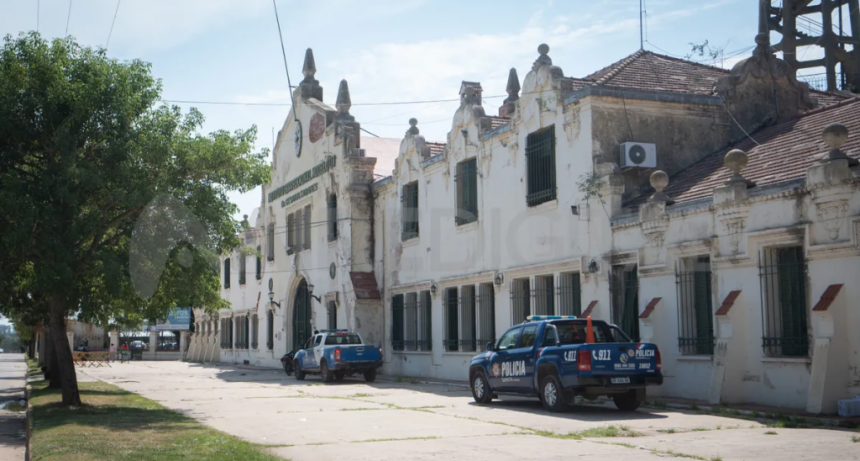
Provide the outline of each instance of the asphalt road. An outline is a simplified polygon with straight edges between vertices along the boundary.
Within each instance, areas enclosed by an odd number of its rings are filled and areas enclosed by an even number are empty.
[[[0,408],[0,461],[13,461],[24,460],[26,447],[25,432],[25,414]],[[27,369],[23,354],[0,353],[0,407],[9,402],[14,402],[24,397],[24,389],[26,382],[25,375]]]
[[[551,460],[591,459],[656,460],[670,458],[712,461],[817,460],[860,460],[860,444],[851,440],[860,433],[842,430],[773,428],[754,421],[673,409],[642,409],[633,413],[621,413],[611,405],[578,405],[566,413],[547,413],[536,400],[509,398],[484,406],[475,404],[467,388],[454,384],[424,384],[379,380],[372,384],[356,378],[324,385],[316,375],[299,382],[278,370],[245,370],[226,365],[204,365],[179,362],[136,362],[79,370],[78,375],[100,379],[155,400],[215,428],[257,444],[270,445],[270,452],[295,461],[351,460],[430,460],[509,461],[530,459]],[[625,427],[616,437],[601,437],[584,431],[605,426]],[[570,437],[570,433],[585,435],[581,440]]]

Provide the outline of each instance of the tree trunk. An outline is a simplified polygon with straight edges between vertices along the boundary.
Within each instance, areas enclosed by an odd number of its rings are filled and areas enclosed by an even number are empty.
[[[54,347],[57,357],[59,375],[62,392],[62,402],[64,405],[79,406],[81,403],[71,349],[66,337],[65,314],[66,316],[66,304],[65,300],[62,296],[56,295],[52,298],[50,305],[50,323],[51,335],[54,340]]]
[[[45,359],[43,369],[45,372],[45,379],[49,381],[49,388],[56,389],[60,389],[60,375],[56,352],[52,335],[49,328],[46,328],[44,333],[45,347]]]
[[[35,353],[35,339],[31,339],[28,343],[27,347],[27,351],[28,355],[31,360],[34,360],[36,356]]]

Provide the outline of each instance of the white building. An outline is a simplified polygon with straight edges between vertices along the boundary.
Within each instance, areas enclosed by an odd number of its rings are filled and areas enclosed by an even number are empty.
[[[665,383],[652,394],[732,403],[749,402],[833,413],[838,399],[860,394],[860,311],[849,302],[860,294],[860,184],[856,158],[860,155],[860,103],[844,95],[809,91],[786,64],[772,56],[762,35],[753,57],[736,65],[732,72],[642,51],[586,77],[569,79],[550,59],[546,45],[521,84],[512,68],[500,116],[487,116],[481,106],[481,83],[464,81],[446,144],[425,142],[414,119],[404,139],[395,142],[359,137],[359,126],[349,114],[349,96],[344,80],[334,109],[324,104],[309,49],[302,83],[276,146],[273,177],[244,237],[248,247],[261,249],[263,261],[236,252],[224,260],[225,296],[234,306],[214,320],[200,313],[191,359],[277,366],[280,355],[300,345],[314,329],[337,326],[359,331],[367,342],[384,345],[385,373],[467,380],[469,358],[529,314],[572,314],[613,321],[638,340],[656,343],[662,351]]]

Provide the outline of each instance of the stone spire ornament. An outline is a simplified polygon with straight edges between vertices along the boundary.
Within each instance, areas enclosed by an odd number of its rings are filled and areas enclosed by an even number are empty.
[[[824,154],[820,160],[823,164],[835,160],[847,160],[849,166],[854,166],[860,163],[857,159],[847,156],[845,152],[841,150],[842,145],[846,142],[849,134],[847,129],[843,124],[837,123],[831,123],[824,128],[822,135],[824,142],[830,149],[828,153]]]
[[[340,83],[336,100],[337,118],[340,120],[354,121],[356,119],[349,113],[351,106],[351,98],[349,93],[348,82],[344,78]]]
[[[663,202],[667,205],[671,205],[675,202],[662,191],[669,185],[669,178],[668,174],[661,170],[657,170],[651,174],[650,179],[651,186],[657,191],[647,200],[652,203],[657,202]]]
[[[508,97],[504,100],[502,105],[499,109],[499,115],[503,117],[510,117],[515,111],[517,106],[516,102],[519,98],[520,85],[516,69],[514,68],[510,68],[506,89],[507,94],[508,92]]]
[[[314,57],[312,49],[308,48],[306,51],[302,71],[304,78],[299,85],[300,93],[303,98],[314,98],[320,101],[323,101],[323,89],[315,79],[316,69]]]
[[[410,118],[408,124],[409,122],[410,127],[407,131],[406,133],[414,136],[419,134],[419,129],[417,128],[417,124],[418,122],[416,118]]]

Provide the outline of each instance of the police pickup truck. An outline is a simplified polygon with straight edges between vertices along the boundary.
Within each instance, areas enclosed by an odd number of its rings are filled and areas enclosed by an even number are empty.
[[[506,331],[496,344],[488,343],[486,352],[472,358],[469,372],[471,388],[475,401],[481,404],[489,403],[500,394],[509,394],[539,397],[544,407],[552,412],[563,411],[578,395],[590,400],[605,395],[612,397],[618,409],[625,411],[635,411],[644,399],[646,386],[662,385],[661,358],[657,345],[632,342],[618,327],[604,322],[581,319],[571,316],[530,316],[525,323],[513,327]]]
[[[375,380],[377,371],[382,365],[382,351],[380,346],[364,345],[358,333],[351,333],[346,330],[322,330],[309,339],[304,348],[298,351],[293,359],[296,380],[304,380],[306,374],[320,374],[323,381],[327,383],[336,379],[340,381],[346,376],[351,376],[357,373],[362,373],[366,381],[371,382]]]

